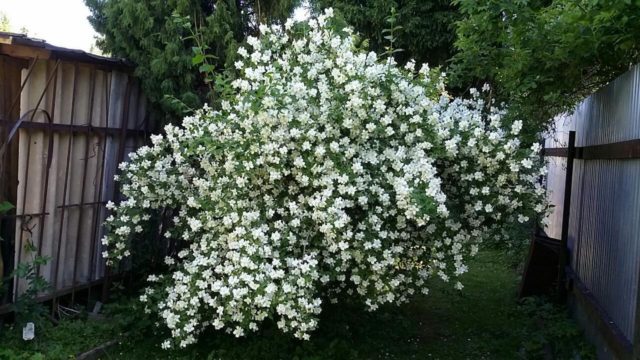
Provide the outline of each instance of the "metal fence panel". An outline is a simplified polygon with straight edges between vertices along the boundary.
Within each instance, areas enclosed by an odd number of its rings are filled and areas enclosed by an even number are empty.
[[[640,138],[640,65],[636,65],[629,71],[586,99],[578,106],[574,116],[582,120],[576,129],[576,146],[584,146],[604,144],[636,139]]]
[[[640,268],[640,159],[616,160],[593,160],[576,160],[574,165],[568,245],[571,253],[571,265],[579,279],[593,294],[600,305],[630,342],[634,340],[636,309]],[[640,139],[640,67],[636,65],[631,70],[586,99],[577,107],[574,113],[556,119],[556,129],[546,136],[546,147],[564,147],[565,132],[572,127],[576,132],[576,146],[581,147]],[[561,166],[550,162],[548,166],[550,173],[547,182],[549,198],[554,205],[561,207],[561,197],[557,193],[564,193],[563,183],[556,179],[564,175]],[[561,223],[561,211],[555,211],[549,219],[550,227],[548,231],[555,235]]]
[[[578,212],[577,243],[575,250],[573,267],[580,279],[596,297],[605,310],[629,340],[633,339],[635,318],[638,277],[640,262],[640,185],[640,160],[595,160],[583,161],[581,205]]]

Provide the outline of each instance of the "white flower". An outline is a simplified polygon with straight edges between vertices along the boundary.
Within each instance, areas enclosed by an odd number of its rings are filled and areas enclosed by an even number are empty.
[[[202,222],[198,219],[193,218],[189,218],[188,221],[188,223],[192,231],[196,232],[197,231],[202,227]]]
[[[519,120],[513,122],[511,130],[512,134],[516,135],[519,134],[519,133],[522,128],[523,123]]]
[[[182,126],[165,126],[165,135],[152,137],[152,144],[133,153],[128,164],[122,164],[121,189],[126,200],[106,207],[114,213],[106,218],[105,257],[110,263],[128,257],[131,243],[152,237],[131,235],[150,227],[151,218],[161,211],[172,214],[170,221],[162,226],[163,234],[178,244],[178,253],[165,258],[168,273],[148,277],[149,287],[142,297],[148,311],[157,313],[171,335],[162,348],[192,345],[208,326],[239,336],[258,330],[266,318],[274,321],[280,330],[308,340],[316,327],[325,302],[337,302],[341,295],[356,297],[372,312],[389,301],[399,305],[419,293],[427,293],[431,281],[451,281],[453,288],[463,288],[457,277],[467,271],[467,258],[476,254],[482,241],[510,241],[501,235],[502,227],[516,221],[525,222],[547,209],[543,201],[545,190],[536,183],[542,171],[536,159],[537,146],[527,150],[518,137],[523,122],[506,123],[504,109],[487,108],[476,90],[471,99],[452,98],[444,89],[444,75],[433,74],[425,64],[416,75],[414,63],[399,68],[393,60],[378,60],[375,54],[359,52],[353,37],[330,27],[331,10],[327,10],[303,32],[292,32],[292,20],[282,28],[261,26],[262,38],[248,37],[249,49],[238,48],[240,76],[231,83],[234,93],[221,99],[219,108],[204,107],[184,119]]]

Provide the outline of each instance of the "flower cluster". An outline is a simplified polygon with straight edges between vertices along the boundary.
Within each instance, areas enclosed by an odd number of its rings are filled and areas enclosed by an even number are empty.
[[[152,144],[130,155],[130,162],[121,165],[121,188],[126,200],[117,205],[108,204],[113,213],[106,221],[110,231],[103,241],[106,261],[113,263],[130,255],[130,242],[136,239],[153,210],[171,208],[176,212],[166,236],[180,242],[179,251],[165,259],[170,272],[151,276],[143,298],[148,310],[158,314],[172,335],[162,347],[187,346],[208,326],[241,336],[258,329],[262,320],[272,319],[281,330],[306,340],[317,326],[323,301],[337,302],[343,296],[357,298],[371,311],[386,303],[403,303],[416,293],[427,293],[430,278],[438,278],[463,288],[457,278],[467,271],[466,259],[474,254],[484,239],[497,237],[505,224],[528,221],[544,210],[542,189],[537,185],[541,171],[536,148],[524,149],[518,141],[519,122],[503,127],[503,113],[482,101],[482,93],[474,92],[471,99],[452,99],[443,88],[444,77],[423,65],[417,72],[412,62],[402,69],[392,61],[358,49],[349,29],[337,31],[330,9],[325,14],[301,24],[261,28],[262,37],[248,39],[249,48],[237,51],[243,59],[235,64],[241,75],[233,83],[234,95],[224,100],[219,111],[207,107],[184,119],[182,127],[166,126],[164,135],[152,136]]]

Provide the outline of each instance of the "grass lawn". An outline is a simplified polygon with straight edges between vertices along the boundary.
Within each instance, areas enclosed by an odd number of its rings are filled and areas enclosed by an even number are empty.
[[[517,276],[502,253],[494,251],[484,251],[471,264],[470,271],[464,278],[465,289],[460,293],[440,284],[434,285],[430,295],[416,298],[413,302],[401,307],[388,307],[374,313],[363,311],[356,306],[327,307],[322,314],[319,330],[313,334],[311,341],[303,342],[282,335],[274,328],[267,328],[257,335],[244,339],[236,339],[230,336],[213,332],[203,335],[198,345],[180,351],[166,352],[157,347],[163,338],[146,331],[131,332],[122,337],[118,345],[109,349],[102,359],[304,359],[312,360],[339,359],[535,359],[539,358],[562,359],[584,359],[593,357],[589,347],[582,339],[580,332],[561,310],[550,305],[531,302],[521,307],[516,302]],[[36,344],[21,344],[13,342],[26,352],[39,350],[29,348]],[[70,345],[70,354],[77,353],[77,349]],[[4,345],[0,336],[0,349]]]

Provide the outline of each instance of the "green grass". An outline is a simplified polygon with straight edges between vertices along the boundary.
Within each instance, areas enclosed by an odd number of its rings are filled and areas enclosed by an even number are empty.
[[[46,322],[36,326],[35,339],[31,341],[23,341],[21,329],[6,326],[0,330],[0,359],[23,359],[27,360],[50,359],[75,359],[76,355],[93,347],[119,336],[118,328],[109,321],[99,320],[82,319],[73,321],[61,321],[59,325],[55,327]]]
[[[421,297],[402,307],[386,307],[374,313],[369,313],[354,305],[328,307],[323,311],[319,330],[312,334],[311,341],[303,342],[281,334],[277,329],[268,326],[258,334],[244,339],[239,339],[217,332],[208,332],[201,337],[198,345],[178,351],[166,352],[157,347],[163,338],[148,331],[135,330],[122,337],[119,345],[110,349],[103,359],[259,359],[263,360],[276,359],[322,360],[335,359],[533,359],[541,358],[574,359],[579,352],[582,359],[591,358],[592,354],[575,326],[562,310],[544,303],[532,301],[523,306],[516,302],[518,279],[516,274],[510,267],[506,256],[496,251],[484,251],[471,264],[471,271],[464,278],[465,290],[458,292],[439,282],[433,285],[430,295]]]

